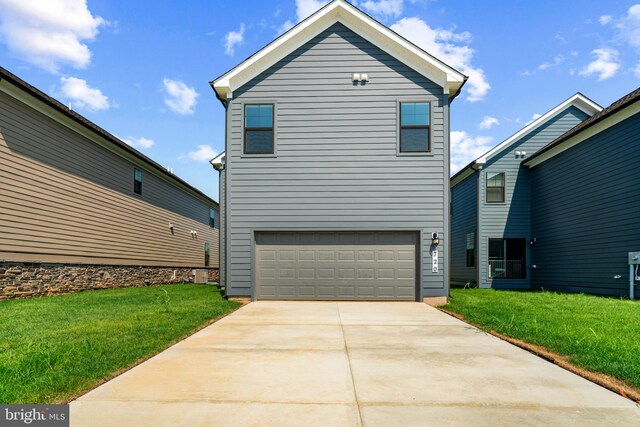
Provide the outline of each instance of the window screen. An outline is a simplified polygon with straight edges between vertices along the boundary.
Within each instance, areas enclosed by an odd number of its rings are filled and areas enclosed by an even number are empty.
[[[274,154],[274,141],[273,116],[274,106],[269,103],[264,105],[245,105],[244,150],[245,154]]]
[[[211,228],[215,227],[215,210],[214,208],[210,208],[209,211],[209,224]]]
[[[400,103],[400,152],[430,152],[430,114],[429,103],[425,102],[419,103]]]
[[[487,203],[505,203],[505,175],[504,171],[499,173],[487,173],[486,192],[486,199]]]
[[[141,195],[142,193],[142,173],[140,169],[134,168],[134,192],[137,194]]]

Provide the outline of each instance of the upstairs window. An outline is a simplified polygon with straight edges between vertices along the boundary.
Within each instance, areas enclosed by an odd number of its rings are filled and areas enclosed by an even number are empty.
[[[266,104],[262,105],[246,105],[244,119],[244,154],[274,154],[274,140],[273,117],[274,106],[271,104]]]
[[[133,189],[136,194],[142,195],[142,173],[140,169],[134,168],[134,184]]]
[[[209,211],[209,226],[212,228],[216,227],[215,226],[215,210],[214,208],[210,208]]]
[[[400,152],[405,153],[421,153],[430,151],[430,110],[428,101],[418,103],[400,103]]]
[[[486,178],[487,178],[486,187],[486,203],[505,203],[505,175],[504,171],[499,173],[487,173]]]

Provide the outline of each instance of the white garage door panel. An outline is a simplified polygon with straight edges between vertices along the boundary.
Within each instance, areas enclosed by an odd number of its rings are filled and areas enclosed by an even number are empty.
[[[256,263],[257,299],[355,300],[415,300],[416,284],[416,255],[417,233],[413,232],[256,232]]]

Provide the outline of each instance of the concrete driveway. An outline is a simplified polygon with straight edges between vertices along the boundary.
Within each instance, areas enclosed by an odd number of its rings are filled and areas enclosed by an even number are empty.
[[[71,426],[78,426],[334,426],[553,425],[571,426],[640,425],[640,410],[634,403],[571,373],[421,303],[303,302],[259,302],[252,303],[71,403]]]

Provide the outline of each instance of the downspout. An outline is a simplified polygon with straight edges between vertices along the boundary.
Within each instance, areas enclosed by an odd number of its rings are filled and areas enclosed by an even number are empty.
[[[224,283],[225,295],[228,296],[229,282],[229,275],[227,245],[227,240],[229,239],[228,226],[229,215],[227,215],[229,200],[229,194],[227,190],[227,186],[228,174],[225,179],[224,188],[220,188],[220,190],[224,191],[224,205],[220,210],[220,233],[224,232],[224,245],[219,245],[219,259],[222,258],[222,254],[224,254]],[[217,170],[219,174],[219,181],[220,181],[223,170],[226,170],[226,153],[228,149],[228,140],[229,102],[221,97],[215,87],[215,81],[210,81],[209,83],[217,98],[221,103],[225,110],[225,117],[224,158],[224,162],[221,158],[219,165],[214,164],[212,159],[211,163],[215,170]],[[222,270],[219,263],[219,273],[221,276]],[[223,215],[224,217],[224,224],[222,220]],[[222,277],[220,277],[220,282],[222,282]],[[224,226],[224,230],[221,228]]]
[[[476,189],[476,226],[474,244],[476,249],[475,252],[476,278],[476,286],[480,288],[480,244],[480,230],[481,202],[480,185],[481,181],[479,172],[482,167],[483,166],[479,164],[475,163],[470,167],[477,173],[476,180],[477,178]]]

